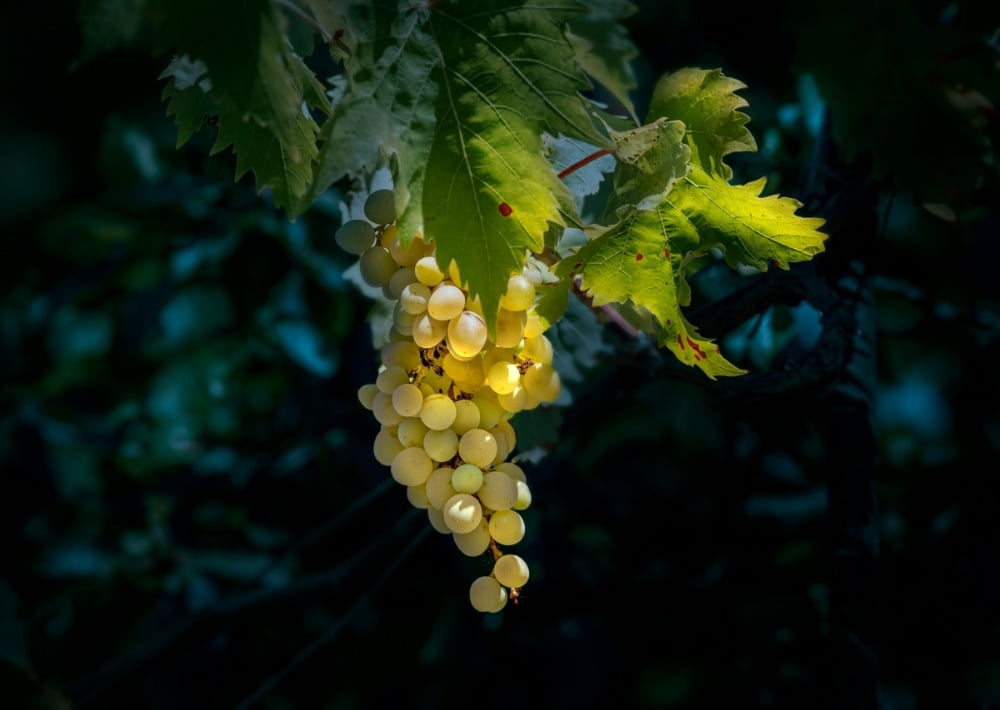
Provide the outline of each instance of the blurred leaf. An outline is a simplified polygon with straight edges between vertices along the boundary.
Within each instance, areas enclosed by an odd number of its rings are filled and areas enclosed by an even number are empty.
[[[35,675],[29,656],[23,626],[18,616],[19,599],[6,581],[0,578],[0,659],[26,673]]]
[[[339,363],[339,356],[336,350],[330,348],[317,328],[308,321],[281,321],[272,325],[272,331],[277,341],[291,358],[306,370],[321,377],[329,377],[333,375]]]

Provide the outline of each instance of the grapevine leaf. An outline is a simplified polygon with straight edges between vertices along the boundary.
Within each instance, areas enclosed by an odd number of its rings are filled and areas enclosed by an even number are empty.
[[[356,178],[373,171],[392,156],[396,174],[394,186],[400,236],[406,244],[422,226],[422,194],[423,170],[433,139],[439,82],[433,75],[439,64],[439,53],[425,25],[429,16],[427,10],[391,3],[370,3],[363,0],[354,0],[346,17],[344,40],[352,49],[344,64],[348,87],[324,130],[326,137],[320,149],[315,170],[315,180],[300,209],[304,209],[333,183],[344,177]]]
[[[709,70],[694,68],[686,68],[662,77],[655,86],[646,122],[662,117],[682,121],[688,128],[687,140],[692,150],[693,158],[705,171],[729,179],[733,171],[722,161],[725,156],[734,152],[757,150],[756,142],[746,126],[749,116],[738,110],[748,105],[745,99],[734,93],[746,87],[744,83],[724,75],[720,69]]]
[[[541,132],[600,143],[605,140],[596,131],[579,92],[587,87],[586,77],[576,67],[573,51],[562,33],[566,7],[548,3],[500,4],[495,0],[435,5],[428,25],[441,54],[440,81],[436,131],[424,175],[423,212],[425,232],[436,242],[439,262],[444,266],[454,260],[472,296],[480,296],[490,330],[510,274],[522,267],[528,250],[541,251],[550,223],[565,224],[562,212],[572,208],[572,195],[550,169],[542,150]]]
[[[567,309],[571,282],[570,278],[564,277],[559,282],[542,284],[537,289],[539,297],[535,304],[535,311],[546,329],[557,323]]]
[[[218,135],[212,150],[213,154],[231,146],[236,154],[236,179],[253,170],[259,188],[272,187],[276,204],[284,207],[294,216],[297,206],[312,180],[312,159],[317,155],[316,138],[318,128],[304,105],[330,109],[323,87],[286,41],[280,18],[270,0],[231,0],[206,4],[190,0],[176,0],[160,7],[159,43],[207,69],[204,80],[186,88],[178,88],[178,70],[191,68],[172,64],[163,75],[173,82],[164,94],[170,101],[168,112],[174,114],[182,132],[190,135],[193,124],[204,119],[203,103],[194,92],[202,90],[218,108]]]
[[[795,212],[802,204],[792,198],[775,196],[759,197],[766,183],[765,177],[744,185],[731,185],[719,176],[709,174],[697,166],[692,166],[691,172],[667,195],[659,214],[671,239],[683,236],[705,247],[719,245],[724,249],[726,260],[730,265],[745,264],[765,270],[769,262],[787,270],[789,263],[807,260],[823,250],[827,235],[819,231],[824,222],[823,218],[798,216]]]
[[[162,93],[161,99],[168,102],[167,115],[174,117],[178,127],[177,148],[185,144],[205,123],[206,118],[217,115],[219,108],[211,94],[211,82],[207,75],[207,68],[204,63],[184,55],[173,58],[159,78],[169,80]]]
[[[638,85],[631,63],[638,55],[638,50],[632,42],[626,29],[620,22],[634,13],[637,7],[626,0],[604,0],[600,2],[588,2],[586,13],[568,22],[568,37],[575,50],[577,61],[584,71],[606,89],[620,102],[634,122],[638,122],[629,92]]]
[[[615,167],[615,158],[610,154],[605,154],[566,174],[563,178],[565,184],[577,199],[578,207],[583,204],[583,198],[598,192],[607,173],[611,173]],[[582,161],[601,150],[593,144],[561,136],[555,137],[548,134],[542,134],[546,154],[554,170],[559,173]]]
[[[678,292],[679,273],[684,254],[672,245],[668,237],[671,225],[663,216],[663,212],[671,212],[672,208],[666,204],[659,210],[625,209],[620,222],[599,234],[572,258],[560,264],[560,274],[566,270],[565,264],[573,262],[572,269],[582,277],[581,287],[593,297],[593,305],[599,307],[612,302],[633,304],[652,313],[659,325],[658,341],[669,348],[684,363],[698,367],[711,378],[743,374],[742,370],[726,360],[713,343],[699,336],[695,328],[682,315]]]
[[[655,209],[677,180],[687,174],[692,150],[684,142],[687,127],[682,123],[662,118],[626,132],[608,131],[616,147],[616,154],[619,160],[614,178],[614,191],[608,205],[608,215],[627,205],[636,205],[641,209]]]

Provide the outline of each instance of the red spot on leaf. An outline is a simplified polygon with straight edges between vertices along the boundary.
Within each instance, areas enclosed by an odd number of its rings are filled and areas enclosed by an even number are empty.
[[[644,255],[641,253],[637,253],[635,256],[635,260],[638,262],[642,261],[644,259]]]
[[[499,203],[498,209],[501,215],[505,217],[509,217],[514,211],[512,207],[506,202]]]
[[[664,254],[665,258],[669,259],[671,254],[669,249],[664,249]]]

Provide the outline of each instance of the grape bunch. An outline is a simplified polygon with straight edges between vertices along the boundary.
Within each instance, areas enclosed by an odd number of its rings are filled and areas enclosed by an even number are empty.
[[[501,550],[522,540],[526,527],[520,513],[532,503],[523,468],[509,460],[518,440],[510,419],[517,413],[557,399],[561,388],[559,375],[552,365],[552,346],[534,309],[536,287],[542,280],[542,271],[530,264],[510,277],[496,319],[496,335],[491,340],[479,299],[470,297],[453,260],[443,273],[433,246],[417,235],[405,249],[397,238],[393,191],[376,189],[364,202],[365,219],[347,220],[334,235],[339,247],[358,256],[363,281],[380,289],[394,304],[389,342],[380,350],[381,365],[374,383],[361,386],[358,398],[382,426],[373,445],[375,459],[389,468],[394,481],[406,487],[409,503],[425,510],[434,530],[451,535],[458,550],[471,558],[490,552],[494,561],[491,574],[477,578],[468,590],[472,606],[480,612],[497,612],[518,595],[530,574],[522,557]]]

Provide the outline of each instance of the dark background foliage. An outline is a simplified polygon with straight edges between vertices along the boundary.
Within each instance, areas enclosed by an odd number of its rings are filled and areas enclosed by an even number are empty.
[[[982,141],[997,139],[997,14],[983,3],[711,3],[642,3],[629,23],[639,48],[640,110],[658,74],[687,65],[717,67],[744,81],[759,153],[734,157],[737,180],[769,175],[769,189],[801,198],[805,212],[829,219],[828,252],[790,272],[742,278],[711,267],[696,279],[692,319],[753,373],[737,381],[708,383],[583,311],[557,337],[569,346],[581,332],[585,342],[562,359],[574,403],[553,415],[518,421],[522,438],[549,451],[529,472],[535,499],[521,551],[533,570],[521,604],[485,618],[467,608],[466,586],[486,563],[461,557],[448,539],[433,534],[370,455],[377,424],[357,404],[355,390],[374,375],[365,299],[340,276],[350,262],[331,242],[339,217],[335,190],[293,225],[245,180],[233,185],[231,155],[208,157],[211,127],[180,151],[158,95],[164,58],[121,47],[76,66],[82,33],[73,9],[25,3],[3,24],[4,110],[0,115],[0,216],[5,246],[0,265],[0,460],[6,485],[0,501],[0,707],[233,708],[246,698],[265,708],[449,707],[470,701],[487,707],[778,707],[991,708],[1000,705],[997,381],[1000,235],[996,173]]]

